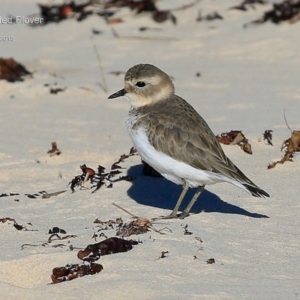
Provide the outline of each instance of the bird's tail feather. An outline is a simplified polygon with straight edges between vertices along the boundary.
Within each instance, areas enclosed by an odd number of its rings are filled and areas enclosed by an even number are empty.
[[[254,186],[247,184],[243,184],[244,187],[255,197],[270,197],[270,195],[268,193],[256,186]]]

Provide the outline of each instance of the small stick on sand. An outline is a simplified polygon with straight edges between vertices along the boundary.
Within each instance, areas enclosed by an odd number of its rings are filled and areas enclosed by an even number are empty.
[[[128,214],[132,217],[135,218],[139,218],[139,217],[131,213],[125,209],[115,203],[112,203],[113,205],[122,210]]]
[[[105,77],[103,69],[101,62],[99,53],[96,45],[94,44],[93,46],[97,59],[99,67],[101,74],[102,80],[102,84],[100,83],[101,86],[104,92],[107,93],[108,91]]]
[[[174,40],[178,40],[178,38],[172,37],[168,37],[150,36],[120,36],[116,30],[111,26],[110,26],[112,33],[115,38],[124,39],[141,40],[158,40],[167,41]]]

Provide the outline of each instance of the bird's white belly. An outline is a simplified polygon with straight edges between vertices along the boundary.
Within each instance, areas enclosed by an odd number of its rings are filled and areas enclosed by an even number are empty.
[[[178,161],[163,153],[156,150],[150,143],[146,134],[146,130],[142,127],[136,130],[132,130],[131,126],[128,126],[129,133],[132,139],[134,145],[142,159],[151,166],[163,176],[169,180],[177,184],[183,184],[185,180],[191,187],[197,187],[201,185],[212,184],[223,181],[228,181],[223,179],[223,175],[204,170],[200,170],[193,167],[183,162]]]

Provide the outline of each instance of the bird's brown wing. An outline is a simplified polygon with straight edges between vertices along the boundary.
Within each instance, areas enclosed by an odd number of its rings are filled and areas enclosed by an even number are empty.
[[[211,171],[216,173],[220,173],[235,180],[255,186],[257,186],[245,176],[230,160],[224,153],[214,134],[202,117],[186,102],[177,96],[174,96],[174,98],[165,102],[160,102],[159,109],[155,109],[155,104],[150,114],[145,116],[143,122],[148,123],[147,130],[149,136],[149,140],[155,149],[168,155],[174,159],[188,164],[198,169]]]

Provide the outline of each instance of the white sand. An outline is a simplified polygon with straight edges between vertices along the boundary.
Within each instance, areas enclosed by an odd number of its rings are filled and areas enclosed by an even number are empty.
[[[276,25],[269,23],[244,29],[242,25],[261,16],[271,6],[259,6],[246,12],[227,9],[240,1],[216,1],[202,0],[197,6],[187,10],[174,12],[178,21],[177,27],[169,22],[158,24],[145,15],[136,17],[124,8],[117,16],[124,17],[124,23],[113,26],[121,36],[145,36],[174,37],[173,41],[121,39],[114,38],[111,30],[100,17],[93,16],[82,22],[71,20],[38,28],[31,28],[25,25],[0,25],[1,35],[14,36],[15,42],[0,42],[0,57],[13,57],[34,72],[33,78],[20,83],[0,82],[0,168],[0,193],[19,193],[20,196],[2,197],[0,218],[9,217],[33,231],[17,231],[10,222],[0,224],[0,299],[298,299],[300,291],[300,252],[299,157],[272,170],[266,170],[269,163],[282,157],[280,143],[291,135],[284,121],[284,109],[290,126],[294,130],[300,129],[299,114],[300,89],[299,80],[299,23]],[[69,244],[81,249],[96,241],[91,237],[98,230],[93,222],[97,217],[104,221],[121,217],[127,221],[130,216],[113,206],[113,201],[140,217],[152,218],[170,213],[181,189],[163,179],[142,177],[139,157],[131,157],[125,164],[136,178],[133,182],[119,182],[111,189],[103,188],[93,194],[88,190],[78,190],[73,194],[66,186],[73,177],[81,173],[79,166],[85,164],[96,169],[99,164],[109,167],[123,153],[127,153],[132,145],[125,128],[124,121],[129,105],[124,99],[106,100],[110,94],[122,88],[124,77],[107,74],[112,71],[125,71],[136,63],[152,63],[173,76],[177,93],[187,99],[203,116],[216,134],[233,129],[242,130],[252,145],[253,155],[247,155],[236,146],[224,146],[225,152],[251,179],[272,195],[270,199],[257,199],[231,185],[223,184],[208,187],[187,219],[155,222],[156,229],[169,228],[164,236],[154,232],[132,237],[143,242],[129,252],[101,257],[99,261],[105,268],[100,274],[50,286],[52,268],[79,262],[76,255],[78,250],[70,251]],[[1,1],[1,16],[6,17],[8,13],[25,16],[38,11],[35,1]],[[78,237],[41,246],[49,237],[48,230],[57,226]],[[92,43],[97,44],[108,86],[107,94],[100,87],[101,78]],[[204,15],[216,10],[225,18],[221,21],[195,22],[200,7]],[[23,194],[43,191],[52,192],[68,189],[58,197],[29,199]],[[274,148],[259,140],[266,128],[274,131]],[[54,140],[63,154],[49,158],[47,151]],[[177,7],[190,1],[165,1],[157,3],[162,8]],[[53,96],[44,83],[68,88]],[[161,31],[138,32],[139,26],[160,27]],[[92,37],[91,28],[102,30],[103,34]],[[184,235],[184,227],[187,223],[192,235]],[[166,258],[158,259],[162,251],[170,251]],[[115,230],[103,232],[108,236],[115,236]],[[212,257],[217,263],[210,265],[205,262]],[[38,246],[20,248],[24,244],[33,244]],[[55,248],[51,246],[60,243],[66,246]],[[270,218],[258,218],[265,215]]]

